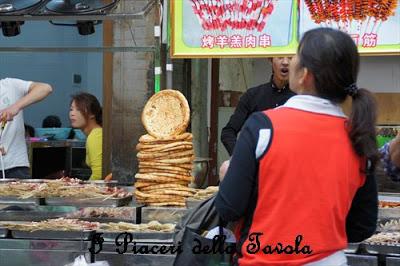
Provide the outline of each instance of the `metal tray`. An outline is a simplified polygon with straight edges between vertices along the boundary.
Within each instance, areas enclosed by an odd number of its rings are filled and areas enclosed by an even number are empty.
[[[392,254],[399,256],[400,256],[400,244],[398,245],[388,245],[368,244],[364,244],[365,248],[369,253],[374,254],[383,254],[387,255]]]
[[[0,183],[4,183],[13,182],[20,181],[18,179],[12,178],[4,178],[6,179],[0,178]]]
[[[0,238],[3,238],[7,237],[8,229],[6,228],[0,228]]]
[[[12,196],[8,196],[4,197],[0,197],[0,204],[11,205],[38,205],[42,204],[43,200],[42,198],[38,198],[32,197],[33,198],[22,199],[18,197]]]
[[[101,180],[96,180],[94,181],[85,181],[84,183],[88,184],[92,184],[102,186],[106,186],[113,187],[118,186],[118,181],[114,180],[107,181]]]
[[[394,208],[379,208],[378,213],[378,218],[381,219],[400,219],[400,207],[396,207]]]
[[[379,193],[378,197],[379,201],[383,201],[396,202],[400,202],[400,193]]]
[[[346,249],[345,247],[345,252],[348,253],[356,253],[359,247],[359,244],[361,243],[348,243],[348,245]]]
[[[95,217],[89,217],[83,218],[79,217],[77,218],[68,218],[71,219],[77,219],[92,222],[108,223],[112,222],[111,223],[125,222],[126,223],[136,223],[135,219],[129,219],[113,218]]]
[[[141,223],[147,223],[151,221],[157,221],[161,223],[178,223],[181,219],[183,215],[187,212],[187,208],[159,207],[142,207],[141,210]]]
[[[101,199],[90,199],[66,197],[62,198],[63,197],[55,197],[45,198],[45,204],[47,205],[58,206],[70,206],[87,207],[91,206],[112,207],[116,207],[125,206],[132,202],[132,196],[128,196],[128,197],[113,199],[109,199],[105,200]]]
[[[29,231],[14,230],[10,230],[11,232],[11,236],[12,238],[23,239],[35,239],[58,240],[91,240],[95,232],[94,230],[74,231],[61,231],[43,230],[39,230],[31,232]]]
[[[50,212],[30,211],[1,211],[0,214],[0,221],[40,221],[53,218],[57,218],[65,216],[67,214],[64,212]]]
[[[111,222],[119,222],[136,223],[140,223],[140,207],[133,207],[127,206],[129,207],[116,207],[118,208],[110,207],[86,207],[80,208],[73,212],[66,213],[65,218],[79,219],[89,221],[106,223]],[[116,217],[107,216],[107,209],[114,210],[120,210],[120,213],[115,213]],[[95,213],[90,212],[95,209]]]
[[[142,242],[150,242],[155,243],[153,242],[172,243],[173,241],[173,237],[174,233],[173,232],[169,233],[161,232],[126,232],[132,234],[133,240],[133,241]],[[99,233],[103,233],[102,237],[103,237],[106,242],[110,242],[110,241],[114,242],[118,236],[122,233],[126,233],[124,232],[108,232],[96,231]],[[122,237],[119,238],[122,239]]]
[[[386,257],[386,266],[393,266],[400,265],[400,257]]]
[[[19,180],[23,183],[46,183],[49,181],[45,179],[22,179],[24,180]]]

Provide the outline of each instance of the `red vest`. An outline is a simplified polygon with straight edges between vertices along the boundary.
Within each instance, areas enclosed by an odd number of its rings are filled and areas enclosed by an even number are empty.
[[[345,226],[346,217],[350,208],[355,192],[365,183],[365,176],[362,172],[366,161],[356,155],[352,147],[346,128],[346,119],[338,117],[283,107],[275,110],[269,110],[265,112],[272,122],[273,130],[272,142],[268,151],[260,160],[258,182],[258,200],[249,234],[254,233],[264,233],[258,237],[260,249],[254,254],[250,254],[246,251],[250,244],[256,244],[256,238],[250,241],[248,237],[242,248],[243,257],[239,261],[239,265],[303,265],[310,262],[319,260],[347,246],[347,240]],[[298,250],[299,254],[274,253],[265,255],[262,251],[263,247],[267,253],[276,248],[280,250],[284,249],[289,253]],[[296,237],[298,245],[296,249]]]

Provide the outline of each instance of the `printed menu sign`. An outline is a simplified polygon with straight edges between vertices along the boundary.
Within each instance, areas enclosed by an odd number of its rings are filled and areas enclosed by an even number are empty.
[[[386,54],[395,53],[400,54],[400,0],[305,0],[301,0],[299,8],[300,19],[299,26],[299,35],[315,27],[328,27],[342,30],[350,35],[358,46],[360,53],[377,54]]]
[[[300,37],[307,30],[318,27],[329,27],[339,29],[350,34],[358,46],[361,53],[376,54],[400,54],[400,9],[399,0],[239,0],[173,0],[171,5],[172,29],[172,56],[176,58],[205,57],[232,57],[279,56],[295,54]]]
[[[292,31],[292,23],[297,23],[296,1],[258,0],[174,0],[172,4],[172,30],[173,38],[172,49],[174,57],[189,57],[258,56],[263,56],[267,54],[293,54],[296,50],[295,32]]]

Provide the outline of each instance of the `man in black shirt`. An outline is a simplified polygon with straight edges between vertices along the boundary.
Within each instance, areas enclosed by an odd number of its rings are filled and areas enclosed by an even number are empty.
[[[295,95],[295,93],[291,91],[288,84],[289,74],[289,69],[290,57],[276,57],[271,59],[273,74],[271,77],[270,82],[249,89],[242,95],[233,115],[231,116],[229,121],[226,126],[222,129],[221,136],[221,140],[231,157],[235,145],[236,144],[237,136],[246,120],[252,113],[274,108],[284,104],[289,98]]]

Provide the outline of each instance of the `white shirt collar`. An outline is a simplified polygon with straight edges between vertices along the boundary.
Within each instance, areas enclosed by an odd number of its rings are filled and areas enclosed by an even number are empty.
[[[334,104],[329,100],[314,96],[308,95],[297,95],[292,97],[283,105],[277,108],[286,107],[302,110],[310,112],[323,114],[341,117],[347,118],[347,116],[343,113],[342,108],[338,105]]]

